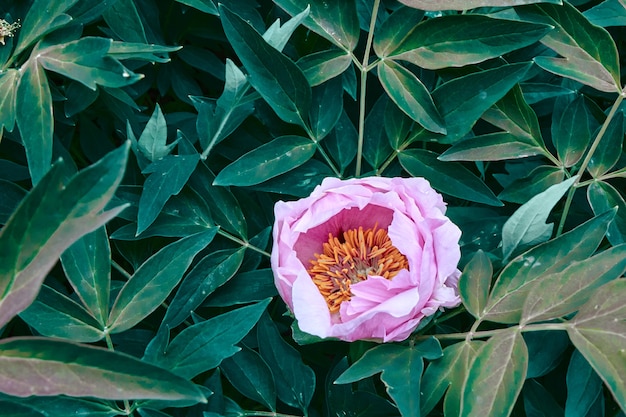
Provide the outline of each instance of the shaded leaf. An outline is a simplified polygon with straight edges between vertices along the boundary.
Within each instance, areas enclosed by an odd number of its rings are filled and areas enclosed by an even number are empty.
[[[220,365],[221,370],[235,388],[245,396],[264,405],[271,410],[276,410],[276,390],[274,381],[270,367],[266,364],[259,354],[252,350],[244,347],[244,348],[230,357],[223,360]]]
[[[423,18],[425,14],[423,10],[407,7],[400,7],[391,14],[382,24],[377,30],[373,42],[373,47],[377,56],[382,58],[389,56],[391,52],[397,49],[407,38],[411,36],[417,25]]]
[[[591,158],[588,165],[587,170],[594,178],[598,178],[608,172],[617,163],[622,152],[624,134],[626,129],[623,112],[617,112],[614,117],[610,122]],[[592,137],[597,137],[600,127]]]
[[[372,108],[366,117],[365,122],[364,136],[363,155],[364,159],[374,168],[379,168],[384,161],[392,152],[389,142],[385,136],[386,135],[384,125],[381,121],[384,120],[385,111],[389,101],[385,95],[381,95]]]
[[[458,290],[464,305],[468,312],[478,319],[481,317],[483,309],[486,304],[489,293],[493,272],[493,268],[488,257],[482,250],[478,250],[465,267],[459,279],[458,286]]]
[[[527,373],[527,379],[536,378],[546,375],[557,367],[563,358],[565,351],[571,347],[570,339],[565,332],[553,331],[534,331],[524,333],[523,336],[529,352],[529,361]]]
[[[505,188],[498,196],[500,199],[520,204],[526,203],[535,196],[543,192],[552,186],[563,182],[565,176],[565,172],[563,168],[550,165],[542,165],[533,169],[528,175],[514,181]]]
[[[238,273],[208,297],[202,305],[206,306],[223,307],[260,301],[269,297],[273,297],[277,295],[273,274],[271,269],[257,269],[257,270]]]
[[[0,132],[3,128],[9,131],[13,131],[16,117],[15,108],[17,85],[20,79],[18,70],[14,69],[8,69],[0,73]]]
[[[617,208],[616,216],[610,224],[607,233],[607,239],[614,245],[618,245],[626,242],[626,203],[622,195],[612,186],[605,182],[592,182],[587,189],[587,197],[593,211],[597,215],[611,209]]]
[[[64,396],[44,397],[31,396],[29,397],[17,397],[0,394],[0,401],[6,401],[13,408],[23,407],[29,411],[23,417],[45,416],[48,417],[67,417],[68,410],[72,410],[77,417],[114,417],[119,415],[119,409],[115,406],[98,401]],[[7,410],[9,406],[4,406],[3,410]]]
[[[527,380],[524,385],[522,392],[524,407],[527,416],[536,417],[559,417],[564,416],[564,411],[547,389],[536,380]]]
[[[352,62],[351,55],[345,51],[340,49],[333,49],[322,51],[307,55],[299,59],[296,63],[303,73],[311,86],[314,87],[342,74],[349,67]]]
[[[66,25],[72,21],[72,17],[64,13],[78,1],[76,0],[62,0],[51,3],[47,0],[36,0],[31,4],[27,14],[23,21],[14,54],[16,56],[46,34],[54,30]]]
[[[467,10],[480,7],[503,7],[542,2],[562,4],[560,0],[400,0],[400,2],[409,6],[425,10],[439,11],[442,10]]]
[[[583,417],[604,414],[604,400],[602,380],[600,378],[579,351],[574,351],[571,357],[566,376],[567,390],[567,397],[565,405],[565,412],[568,417]]]
[[[559,159],[567,167],[571,167],[581,159],[591,140],[591,136],[598,123],[594,120],[590,110],[586,104],[587,99],[583,96],[578,96],[575,100],[569,103],[563,110],[558,121],[552,125],[552,140],[556,148]],[[558,114],[556,110],[554,116]]]
[[[217,16],[218,12],[217,8],[212,0],[175,0],[178,2],[190,6],[203,12]]]
[[[324,139],[332,130],[337,123],[343,111],[343,92],[341,78],[334,78],[313,89],[312,104],[309,113],[309,120],[313,139],[317,141]]]

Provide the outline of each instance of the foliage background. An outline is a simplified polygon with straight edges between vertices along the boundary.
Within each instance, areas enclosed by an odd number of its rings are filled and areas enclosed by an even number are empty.
[[[533,1],[321,0],[227,0],[218,5],[211,0],[17,0],[0,4],[4,23],[21,22],[19,30],[6,31],[0,50],[0,315],[0,414],[10,416],[412,416],[618,416],[626,411],[626,280],[626,227],[623,81],[626,5],[622,0]],[[464,305],[426,319],[408,342],[385,345],[321,341],[300,332],[275,292],[269,262],[274,201],[305,196],[326,176],[370,176],[423,176],[446,197],[450,216],[463,231],[460,290]]]

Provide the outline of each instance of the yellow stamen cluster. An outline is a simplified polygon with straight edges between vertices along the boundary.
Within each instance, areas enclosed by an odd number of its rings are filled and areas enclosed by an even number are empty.
[[[329,233],[328,241],[323,244],[323,254],[315,254],[315,259],[310,261],[312,265],[308,271],[319,290],[326,300],[331,313],[339,312],[341,302],[350,300],[351,296],[350,285],[365,280],[370,276],[376,275],[391,279],[404,269],[408,269],[408,261],[391,242],[386,230],[375,227],[365,230],[361,227],[343,232],[342,236],[343,240]]]

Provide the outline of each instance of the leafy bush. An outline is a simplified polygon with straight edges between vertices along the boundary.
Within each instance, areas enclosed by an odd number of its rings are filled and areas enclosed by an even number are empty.
[[[622,1],[430,0],[242,0],[167,0],[34,0],[3,2],[0,17],[0,269],[0,415],[21,416],[322,416],[517,415],[616,416],[626,411],[626,280],[626,227],[623,83],[619,65],[625,55],[626,2]],[[460,291],[464,306],[428,317],[405,343],[320,341],[300,331],[275,291],[269,260],[274,202],[307,196],[326,176],[346,178],[372,175],[425,177],[447,199],[449,216],[463,230]]]

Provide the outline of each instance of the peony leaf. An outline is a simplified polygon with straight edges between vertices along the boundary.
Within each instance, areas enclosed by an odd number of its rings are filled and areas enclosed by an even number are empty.
[[[76,417],[114,417],[119,416],[119,408],[113,404],[86,399],[62,396],[46,397],[42,397],[32,396],[23,398],[6,395],[0,393],[0,405],[1,409],[6,410],[11,409],[13,414],[9,415],[13,417],[66,417],[73,412]],[[20,414],[16,411],[24,408],[24,414]]]
[[[123,176],[129,147],[128,143],[108,154],[96,163],[67,179],[65,173],[67,168],[64,162],[57,163],[41,181],[23,200],[0,232],[0,283],[1,295],[0,302],[0,326],[4,325],[15,315],[27,308],[35,298],[44,279],[55,264],[63,251],[82,236],[96,229],[118,214],[125,206],[118,207],[103,213],[103,208],[111,198]]]
[[[569,338],[565,332],[559,331],[534,331],[524,333],[523,335],[529,354],[529,361],[527,373],[527,379],[541,377],[547,374],[556,368],[560,363],[563,355],[571,346]]]
[[[202,304],[202,302],[220,286],[229,280],[237,271],[241,265],[245,251],[245,246],[235,251],[216,251],[206,256],[196,264],[192,270],[186,275],[172,300],[162,321],[160,326],[167,326],[170,328],[174,328],[184,321],[192,312]]]
[[[342,83],[340,78],[334,78],[313,89],[312,104],[309,114],[309,120],[313,138],[318,141],[324,139],[332,130],[339,120],[343,110],[343,103],[342,99],[343,93]]]
[[[480,319],[488,297],[493,271],[491,263],[488,257],[482,250],[478,250],[465,267],[458,283],[458,290],[464,305],[469,313],[473,315],[475,318]]]
[[[350,53],[340,49],[332,49],[313,53],[300,58],[296,63],[303,73],[311,86],[314,87],[342,74],[349,68],[352,61]]]
[[[419,79],[411,72],[396,62],[391,60],[384,60],[378,67],[378,73],[379,79],[383,87],[389,96],[393,101],[402,111],[429,131],[445,134],[446,131],[443,120],[434,104],[433,100],[427,89]]]
[[[567,329],[568,334],[574,345],[591,365],[609,389],[622,410],[626,410],[626,362],[624,358],[624,347],[626,343],[626,305],[623,301],[626,294],[626,280],[618,279],[602,286],[579,311]]]
[[[590,174],[595,178],[601,177],[616,165],[622,152],[623,142],[623,138],[626,128],[625,118],[623,112],[617,112],[610,122],[590,160],[587,169]],[[592,136],[596,138],[601,128],[600,126]]]
[[[563,182],[565,174],[562,168],[551,165],[542,165],[535,168],[527,175],[514,181],[505,188],[498,196],[500,199],[520,204],[524,204],[537,195],[543,192],[552,186]]]
[[[598,123],[594,118],[585,97],[581,95],[571,102],[566,105],[559,117],[556,109],[554,114],[558,119],[552,126],[552,140],[556,148],[559,159],[565,167],[570,167],[580,161],[591,140],[591,136],[594,130],[598,127]]]
[[[415,177],[423,177],[429,180],[432,186],[439,191],[460,198],[494,206],[501,206],[502,204],[495,196],[485,183],[460,163],[438,161],[436,153],[427,150],[417,149],[411,149],[401,152],[398,156],[400,163],[405,170]]]
[[[212,0],[175,0],[178,2],[189,6],[199,10],[206,13],[217,16],[218,12],[217,8]]]
[[[36,0],[31,4],[22,26],[15,50],[12,55],[16,56],[21,52],[25,50],[46,34],[52,31],[68,24],[72,21],[72,17],[65,12],[73,6],[79,0],[61,0],[51,3],[47,0]]]
[[[451,10],[460,10],[462,11],[482,7],[505,7],[544,2],[547,3],[563,4],[561,0],[400,0],[400,2],[408,6],[430,11]]]
[[[353,160],[357,152],[358,133],[354,125],[347,114],[344,110],[330,135],[325,140],[324,145],[333,159],[338,163],[342,170],[348,167]]]
[[[552,186],[543,192],[535,196],[515,211],[503,226],[502,233],[502,248],[504,261],[508,260],[515,250],[519,250],[546,241],[552,236],[553,224],[546,224],[546,221],[552,209],[571,186],[576,181],[577,177],[572,177],[558,184]]]
[[[311,140],[301,136],[289,135],[279,137],[245,154],[222,170],[213,181],[213,185],[222,186],[234,185],[239,186],[255,185],[289,171],[301,165],[313,157],[317,145]]]
[[[269,297],[275,297],[277,293],[273,278],[272,270],[268,268],[266,269],[258,269],[253,271],[239,272],[232,278],[223,285],[215,290],[203,304],[206,307],[224,307],[261,301]]]
[[[62,394],[70,396],[91,397],[116,400],[133,399],[193,400],[200,403],[206,401],[200,390],[192,383],[161,368],[141,361],[131,356],[101,348],[82,345],[51,339],[29,337],[4,339],[0,344],[0,390],[7,394],[22,397],[34,395],[51,396]]]
[[[587,190],[587,198],[593,210],[596,215],[603,212],[617,207],[617,212],[615,217],[609,225],[607,233],[607,239],[614,245],[618,245],[626,242],[626,203],[624,199],[617,189],[605,182],[601,181],[594,181],[589,186]]]
[[[626,270],[626,245],[618,245],[585,260],[573,262],[566,268],[559,272],[544,275],[534,280],[523,308],[521,323],[524,324],[532,322],[543,321],[561,317],[574,312],[582,305],[597,288],[612,280],[619,278]]]
[[[540,383],[536,380],[527,380],[524,385],[522,392],[525,415],[536,415],[556,417],[557,416],[564,416],[564,412],[562,407],[555,399],[551,393]]]
[[[508,159],[526,158],[531,156],[544,154],[543,148],[520,141],[518,137],[514,136],[507,132],[498,132],[473,137],[461,141],[455,144],[437,158],[442,161],[497,161]]]
[[[477,354],[468,371],[464,387],[459,415],[471,417],[498,416],[508,416],[511,412],[525,380],[528,362],[528,352],[520,332],[514,329],[513,330],[493,336],[478,350]]]
[[[248,72],[248,81],[272,108],[280,118],[286,122],[306,126],[306,119],[311,103],[311,89],[302,71],[288,58],[265,41],[261,35],[244,20],[224,6],[220,5],[220,15],[225,33],[232,46]]]
[[[382,164],[392,152],[389,142],[385,136],[386,135],[384,123],[381,123],[385,116],[385,112],[389,102],[389,100],[386,95],[382,94],[374,104],[367,116],[365,120],[363,156],[366,161],[374,168],[379,168]]]
[[[298,408],[304,412],[308,409],[316,387],[316,381],[315,374],[312,369],[303,363],[300,353],[290,345],[284,341],[275,325],[268,315],[264,315],[257,326],[257,336],[259,343],[259,350],[262,358],[269,366],[274,376],[278,398],[283,402],[292,407]]]
[[[155,310],[168,296],[173,289],[180,281],[196,254],[205,248],[213,239],[217,232],[217,228],[211,228],[204,232],[185,237],[161,249],[142,264],[120,290],[111,310],[107,326],[111,333],[118,333],[130,329]]]
[[[623,0],[606,0],[586,10],[583,14],[587,20],[589,20],[592,24],[603,27],[618,26],[626,26],[626,5]]]
[[[3,128],[9,131],[13,131],[15,123],[16,115],[15,107],[18,77],[20,73],[17,69],[8,69],[1,73],[0,74],[0,132]]]
[[[605,409],[604,402],[603,384],[601,379],[577,349],[571,356],[566,376],[567,389],[568,393],[565,405],[565,412],[568,417],[582,417],[590,415],[602,415]]]
[[[407,61],[422,68],[433,70],[451,67],[460,67],[481,62],[501,56],[516,49],[523,48],[536,42],[553,29],[550,25],[499,19],[488,16],[476,14],[455,14],[426,20],[416,24],[397,46],[381,58]]]
[[[159,356],[154,359],[156,363],[171,370],[175,373],[187,378],[191,378],[201,373],[219,366],[222,360],[235,354],[241,349],[235,346],[254,326],[271,300],[267,299],[259,303],[239,308],[198,323],[186,328],[175,337],[167,348],[158,352]]]
[[[401,7],[396,10],[377,28],[373,43],[373,47],[375,52],[378,57],[383,58],[389,56],[391,52],[399,47],[412,33],[415,29],[417,24],[422,20],[425,14],[423,10],[407,7]]]
[[[177,142],[166,145],[167,139],[167,127],[165,118],[158,104],[157,104],[152,115],[141,134],[137,143],[137,147],[141,154],[147,158],[151,163],[157,161],[170,154]]]
[[[518,323],[521,318],[522,308],[534,281],[543,275],[560,272],[572,263],[585,259],[594,253],[606,233],[608,225],[614,216],[614,211],[608,211],[586,222],[574,229],[556,238],[541,244],[516,257],[501,272],[493,286],[485,311],[484,319],[502,323]]]

